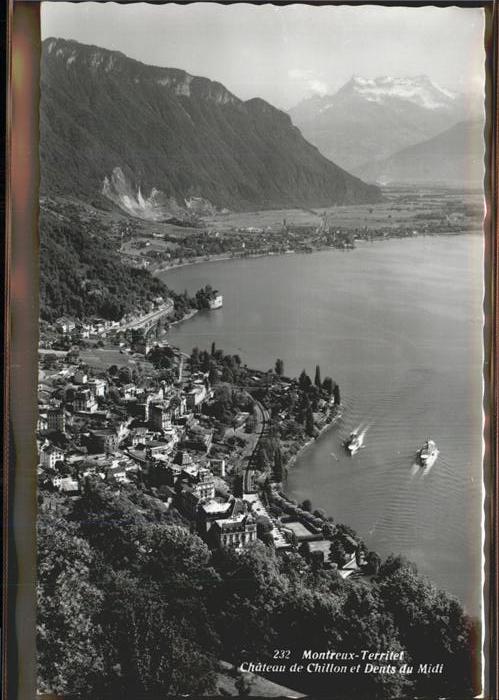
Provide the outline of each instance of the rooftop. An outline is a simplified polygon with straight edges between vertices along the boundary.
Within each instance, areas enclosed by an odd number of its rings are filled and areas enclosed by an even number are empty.
[[[221,530],[228,531],[235,530],[239,530],[242,525],[245,524],[245,520],[249,524],[254,525],[254,520],[250,515],[244,514],[236,516],[232,516],[226,519],[218,519],[214,522],[219,526]]]
[[[202,509],[208,514],[221,513],[225,513],[230,509],[231,505],[230,503],[226,502],[211,501],[202,505]]]

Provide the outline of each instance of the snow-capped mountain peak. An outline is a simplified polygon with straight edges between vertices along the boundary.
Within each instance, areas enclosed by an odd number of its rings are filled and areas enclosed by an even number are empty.
[[[400,99],[408,101],[430,110],[446,108],[452,105],[458,97],[456,93],[441,87],[431,81],[425,74],[413,77],[398,77],[382,76],[375,78],[367,78],[355,75],[339,92],[352,92],[371,102],[383,102],[389,99]]]

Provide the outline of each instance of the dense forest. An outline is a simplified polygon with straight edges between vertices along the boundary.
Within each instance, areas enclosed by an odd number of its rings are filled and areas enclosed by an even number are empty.
[[[243,659],[272,663],[274,649],[290,649],[293,657],[301,658],[302,650],[404,650],[407,663],[444,663],[444,673],[435,675],[365,674],[275,674],[272,680],[317,696],[375,699],[403,696],[464,698],[473,696],[472,636],[476,633],[457,600],[418,575],[415,566],[400,557],[390,556],[371,579],[344,582],[335,571],[313,567],[294,551],[279,556],[261,541],[240,552],[226,550],[211,552],[203,541],[190,532],[175,510],[167,511],[158,500],[131,485],[115,494],[105,484],[88,481],[79,501],[69,502],[40,490],[38,532],[38,612],[39,690],[59,692],[77,692],[94,697],[135,697],[214,693],[218,663],[220,659],[239,665]]]
[[[194,309],[206,309],[216,292],[208,285],[191,296],[186,292],[176,293],[148,271],[131,267],[122,262],[108,228],[97,215],[85,220],[78,207],[66,203],[63,208],[64,214],[46,207],[41,208],[40,226],[40,318],[51,323],[63,315],[83,319],[95,317],[118,321],[127,313],[143,311],[145,304],[160,296],[172,299],[175,305],[170,319],[179,320]]]
[[[175,298],[175,305],[185,303],[159,280],[154,277],[146,270],[138,270],[122,263],[104,224],[96,216],[85,221],[77,207],[66,206],[64,215],[45,207],[40,211],[40,315],[43,320],[52,322],[60,316],[67,315],[82,319],[95,316],[115,321],[120,319],[126,314],[144,307],[145,302],[150,301],[159,296]]]
[[[41,318],[50,322],[63,315],[81,318],[96,316],[112,320],[116,320],[158,296],[167,296],[168,290],[161,281],[151,276],[148,271],[131,268],[123,264],[102,227],[92,222],[84,222],[75,212],[63,217],[43,208],[40,220],[40,312]]]

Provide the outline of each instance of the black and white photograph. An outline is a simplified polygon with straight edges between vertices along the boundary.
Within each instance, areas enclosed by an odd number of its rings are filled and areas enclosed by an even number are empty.
[[[486,12],[483,7],[216,3],[171,4],[42,2],[39,107],[39,308],[37,418],[37,570],[36,639],[37,693],[63,697],[160,698],[184,696],[330,698],[345,700],[483,697],[485,668],[485,383],[484,302],[486,298]]]

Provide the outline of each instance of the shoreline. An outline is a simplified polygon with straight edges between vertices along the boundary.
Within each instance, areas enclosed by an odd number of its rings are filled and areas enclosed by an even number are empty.
[[[282,485],[284,491],[284,483],[287,479],[288,472],[294,465],[301,455],[331,429],[335,426],[343,414],[343,408],[340,403],[338,409],[329,421],[326,420],[323,426],[318,431],[317,435],[311,438],[301,445],[295,453],[289,457],[289,458],[283,466],[283,471],[285,475]],[[199,313],[199,309],[194,309],[183,318],[171,323],[170,326],[174,326],[192,319],[195,315]],[[179,350],[186,357],[190,357],[188,353],[183,352]],[[262,439],[260,435],[259,440]]]
[[[151,275],[155,276],[161,273],[176,269],[205,263],[216,262],[221,262],[238,258],[231,256],[223,256],[221,257],[213,256],[208,259],[198,259],[187,261],[188,262],[177,263],[170,265],[160,265],[156,268],[150,271]]]
[[[191,311],[182,318],[175,321],[170,322],[169,324],[170,326],[174,326],[187,321],[194,317],[199,311],[199,309],[192,309]]]
[[[196,259],[185,262],[164,266],[160,266],[150,271],[150,275],[154,276],[177,269],[192,266],[220,262],[225,262],[258,258],[265,257],[276,257],[282,254],[270,253],[257,253],[259,254],[245,255],[236,255],[210,256],[207,260],[206,258],[200,259]]]
[[[343,413],[342,408],[340,403],[340,408],[334,417],[321,428],[316,436],[311,438],[302,445],[295,454],[290,457],[284,466],[283,469],[287,477],[289,470],[294,466],[296,462],[308,448],[312,447],[318,440],[337,424],[338,420],[342,417]]]
[[[345,252],[345,249],[332,246],[316,247],[310,251],[288,251],[281,253],[269,252],[265,252],[246,255],[233,255],[229,254],[217,256],[217,255],[194,259],[185,262],[172,264],[173,265],[161,264],[155,268],[150,270],[150,274],[155,277],[161,274],[180,268],[218,262],[224,262],[255,259],[267,257],[282,257],[288,255],[309,255],[320,252],[335,251]],[[391,236],[370,241],[363,239],[356,239],[358,244],[371,244],[396,240],[402,240],[418,238],[431,238],[446,237],[466,235],[484,235],[483,229],[474,229],[469,231],[447,232],[441,232],[433,234],[420,234],[408,237],[398,236]]]
[[[301,499],[310,497],[312,501],[315,501],[314,494],[316,489],[313,488],[313,484],[310,482],[307,483],[307,477],[300,478],[299,475],[307,466],[308,462],[316,459],[312,456],[317,454],[317,451],[326,453],[324,446],[328,444],[330,440],[335,443],[339,440],[338,435],[341,435],[342,431],[342,423],[338,426],[340,416],[335,416],[331,423],[323,426],[315,438],[308,438],[301,443],[297,450],[293,454],[289,454],[289,458],[283,459],[283,468],[282,491],[291,498]],[[419,240],[419,243],[424,246],[428,244],[438,246],[438,248],[445,243],[446,239],[450,243],[453,236],[449,236],[449,234],[436,234],[433,236],[419,236],[414,238],[420,239],[437,238],[434,242],[426,240]],[[439,577],[439,581],[441,576],[442,580],[440,584],[441,586],[445,586],[446,590],[455,590],[455,586],[452,582],[452,576],[449,581],[447,575],[441,574]],[[462,234],[470,241],[472,241],[472,236],[476,241],[478,232],[479,231],[475,230]],[[214,279],[213,275],[217,275],[216,271],[209,268],[204,268],[207,277],[213,279]],[[355,522],[355,518],[349,519],[344,515],[342,522],[350,524],[354,526],[359,524]],[[370,541],[368,534],[362,527],[358,527],[357,531],[361,537],[365,537]],[[292,488],[291,488],[295,481],[300,484],[300,488],[299,495],[294,494]],[[308,453],[307,451],[311,448],[316,441],[319,441],[320,437],[323,441],[318,446],[316,451]],[[350,406],[346,407],[343,407],[343,416],[344,420],[347,420],[350,413]],[[266,273],[274,269],[276,264],[270,262],[265,264]],[[362,241],[357,248],[361,251],[366,250],[367,242]],[[436,576],[432,567],[427,570],[426,575],[433,577]],[[332,428],[335,424],[337,427],[337,432],[329,434],[329,428]],[[381,255],[383,250],[387,250],[395,244],[391,243],[390,246],[385,247],[385,249],[379,249],[378,251]],[[333,509],[326,508],[327,512],[334,516],[336,515]],[[213,328],[213,332],[216,333],[216,328],[210,324],[205,324],[209,329]],[[399,244],[401,252],[402,249],[407,250],[408,248]],[[296,465],[299,460],[303,462],[298,468]],[[412,246],[408,247],[411,248],[415,245],[419,245],[417,239]],[[343,462],[343,457],[338,450],[337,453]],[[298,469],[302,471],[292,472],[291,473],[291,469]],[[457,591],[454,595],[459,595],[459,600],[463,600]],[[421,563],[419,559],[415,559],[417,565]],[[266,365],[265,360],[262,369],[264,370]],[[222,275],[222,268],[217,268]],[[339,477],[337,477],[343,479],[342,471]],[[183,275],[179,273],[178,278],[180,279]],[[475,609],[472,605],[470,609],[472,611]],[[384,239],[388,241],[393,241],[393,239]],[[251,363],[251,366],[259,366],[252,363]],[[245,347],[243,343],[240,343],[242,347]],[[237,277],[239,273],[234,273]],[[240,258],[231,258],[235,260]],[[259,256],[262,257],[270,257],[268,256]],[[198,263],[189,263],[192,264],[200,264]],[[439,239],[442,243],[438,243]],[[251,268],[250,264],[247,268]],[[189,275],[193,273],[185,273]],[[174,279],[178,279],[176,275]],[[169,283],[166,278],[166,283]],[[330,250],[334,250],[332,247]],[[209,337],[208,335],[204,337]],[[376,547],[376,545],[371,545]]]

